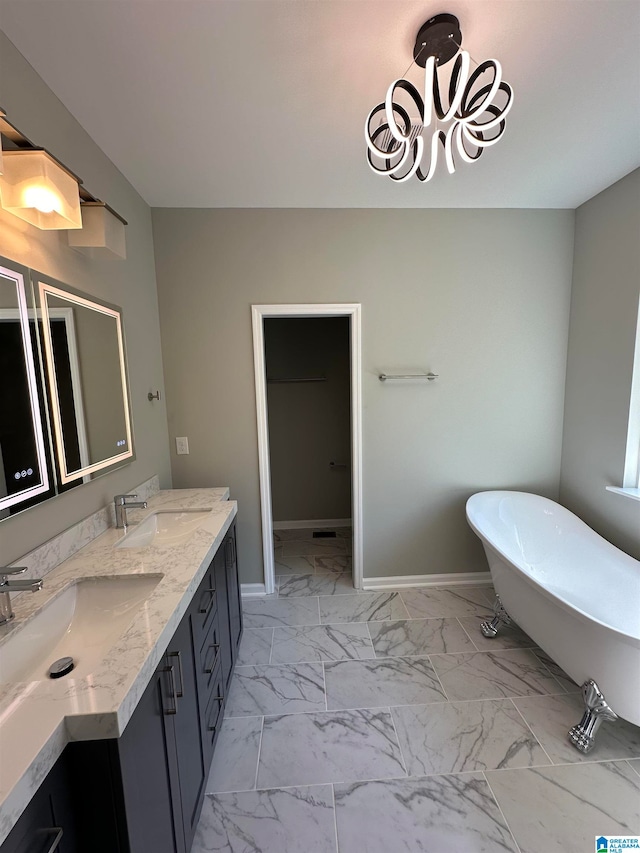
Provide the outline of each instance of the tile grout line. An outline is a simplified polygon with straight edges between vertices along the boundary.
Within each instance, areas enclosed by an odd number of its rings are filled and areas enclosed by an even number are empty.
[[[281,661],[274,663],[240,664],[236,665],[236,670],[252,667],[271,666],[289,667],[303,664],[310,665],[324,663],[355,663],[370,664],[385,661],[415,660],[428,659],[437,676],[438,674],[430,658],[435,657],[457,656],[467,654],[496,654],[492,652],[426,652],[421,654],[409,655],[388,655],[372,658],[319,658],[308,660]],[[518,699],[548,696],[559,696],[564,697],[576,694],[563,691],[556,693],[546,693],[502,694],[495,696],[476,697],[467,699],[447,700],[448,701],[478,701],[494,699]],[[287,628],[298,628],[339,627],[344,624],[368,624],[366,623],[338,623],[329,625],[293,626],[283,626]],[[522,651],[518,649],[498,651]],[[296,642],[295,638],[290,642]],[[438,680],[442,683],[438,675]]]
[[[322,667],[323,679],[324,688],[325,710],[328,711],[328,695],[326,678],[325,663],[323,660],[321,663]]]
[[[270,785],[256,790],[261,792],[268,791],[289,790],[299,788],[306,788],[337,785],[353,785],[361,783],[376,782],[399,781],[405,781],[417,777],[393,776],[371,779],[349,778],[343,781],[339,780],[334,782],[330,781],[325,781],[288,785]],[[450,775],[468,775],[468,771],[466,774],[447,774]],[[244,793],[242,792],[220,792],[223,793]]]
[[[633,772],[637,774],[640,778],[640,770],[636,770],[636,769],[631,763],[632,760],[637,760],[638,757],[634,757],[630,759],[624,759]]]
[[[535,652],[536,651],[531,650],[534,655],[540,662],[544,668],[549,674],[551,678],[555,681],[562,690],[565,695],[570,695],[570,691],[568,691],[547,665]],[[538,645],[534,648],[540,648]],[[576,690],[571,692],[577,692]],[[577,688],[580,689],[580,687]]]
[[[551,766],[554,766],[554,762],[551,757],[547,752],[542,743],[536,735],[532,728],[529,724],[524,715],[521,711],[517,706],[513,698],[509,696],[509,700],[520,716],[523,720],[529,730],[549,761]]]
[[[373,660],[377,660],[378,658],[377,652],[374,645],[369,620],[365,623],[367,630],[367,632],[373,653]]]
[[[335,787],[334,783],[331,783],[332,794],[333,806],[334,826],[335,836],[336,849],[336,853],[339,853],[338,828],[337,827],[337,813],[335,791]]]
[[[525,772],[535,770],[543,770],[558,767],[573,767],[596,764],[628,764],[631,759],[604,759],[600,761],[588,762],[580,762],[576,764],[544,765],[534,765],[526,767],[510,768],[501,768],[490,770],[459,770],[413,774],[379,777],[371,779],[349,778],[333,782],[327,781],[321,782],[315,781],[311,782],[297,783],[289,785],[280,784],[248,789],[226,790],[207,792],[207,796],[216,796],[220,794],[248,793],[254,791],[261,792],[275,790],[284,790],[341,784],[348,785],[360,783],[398,781],[414,781],[418,779],[430,779],[440,777],[458,777],[483,775],[488,772],[502,773]]]
[[[496,795],[495,795],[485,771],[481,771],[483,776],[500,814],[501,815],[505,825],[512,838],[516,848],[517,853],[522,853],[521,849],[515,836],[508,822]]]
[[[472,645],[477,651],[481,651],[480,650],[469,633],[464,626],[461,621],[461,617],[454,617],[460,626],[463,631],[470,641]],[[466,618],[468,617],[463,617]]]
[[[391,706],[388,706],[387,710],[388,710],[397,742],[403,767],[405,772],[406,777],[409,778],[409,775],[406,762],[398,734]]]
[[[605,758],[601,759],[583,760],[578,759],[574,762],[567,761],[555,763],[548,765],[544,765],[538,764],[527,767],[515,768],[504,768],[512,772],[524,770],[531,770],[538,769],[542,770],[559,768],[563,767],[572,768],[601,764],[624,763],[629,763],[629,761],[635,759],[615,758]],[[500,767],[496,772],[503,772],[503,768]]]
[[[508,702],[514,699],[543,698],[548,695],[555,696],[563,696],[567,694],[537,694],[533,696],[495,696],[470,699],[444,699],[428,702],[423,701],[415,703],[403,703],[396,705],[383,704],[343,708],[337,708],[327,709],[327,712],[334,713],[371,711],[378,711],[385,708],[411,708],[453,705],[460,705],[487,702]],[[587,761],[573,762],[560,762],[542,765],[533,765],[542,767],[555,766],[573,766],[578,763],[603,763],[617,761],[637,760],[640,756],[632,756],[631,760],[624,757],[614,758],[591,759]],[[272,712],[264,715],[269,717],[298,716],[303,714],[326,713],[323,708],[303,711],[291,711],[285,710],[276,713]],[[262,714],[253,712],[244,714],[225,714],[225,718],[234,719],[263,716]],[[336,663],[333,661],[322,662],[315,661],[319,665],[326,663]],[[526,768],[504,768],[509,770],[528,769]]]
[[[447,701],[474,701],[528,698],[538,696],[555,696],[566,697],[574,694],[567,691],[549,671],[541,660],[540,664],[558,688],[559,692],[549,693],[541,693],[505,694],[453,700],[449,699],[440,677],[432,661],[433,657],[443,658],[448,656],[495,655],[507,652],[522,651],[532,651],[528,649],[498,649],[497,651],[449,652],[436,652],[413,655],[389,655],[371,658],[349,658],[302,660],[263,664],[246,664],[238,665],[236,669],[243,669],[249,667],[271,666],[290,667],[305,664],[309,665],[318,664],[323,662],[338,663],[358,662],[365,664],[378,661],[407,659],[411,661],[418,659],[428,659],[437,677]],[[316,625],[276,626],[297,629],[362,624],[369,626],[369,621],[363,622],[331,623]],[[275,628],[252,630],[272,630],[272,650],[275,636]],[[377,655],[373,647],[374,655]]]
[[[406,614],[406,621],[409,621],[411,617],[410,616],[409,610],[402,596],[399,596],[400,601],[404,610]]]
[[[265,716],[263,715],[261,719],[261,725],[259,743],[257,758],[255,778],[253,790],[258,790],[257,784],[259,771],[261,754],[263,734],[264,730]]]

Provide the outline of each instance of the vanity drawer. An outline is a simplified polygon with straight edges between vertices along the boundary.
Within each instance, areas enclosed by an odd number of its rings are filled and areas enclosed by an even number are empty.
[[[207,632],[213,618],[216,614],[218,605],[214,564],[213,561],[208,569],[202,582],[194,598],[192,621],[194,633],[197,641],[201,643]]]

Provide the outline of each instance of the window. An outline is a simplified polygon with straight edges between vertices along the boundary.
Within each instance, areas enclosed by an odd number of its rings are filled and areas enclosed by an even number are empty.
[[[639,302],[633,369],[631,388],[626,448],[622,488],[607,486],[608,490],[636,499],[640,501],[640,300]]]
[[[640,488],[640,305],[639,305],[634,358],[634,363],[630,402],[629,423],[628,427],[623,486],[627,488]]]

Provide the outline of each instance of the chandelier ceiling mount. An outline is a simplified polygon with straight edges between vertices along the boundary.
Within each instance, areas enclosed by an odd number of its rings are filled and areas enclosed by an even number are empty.
[[[425,69],[429,57],[434,56],[438,66],[446,64],[456,55],[462,42],[462,36],[458,19],[453,14],[440,14],[431,18],[423,24],[417,34],[413,52],[414,63]]]

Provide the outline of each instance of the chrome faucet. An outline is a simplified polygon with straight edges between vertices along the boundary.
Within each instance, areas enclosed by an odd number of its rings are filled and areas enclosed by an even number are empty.
[[[27,567],[13,566],[0,567],[0,625],[4,624],[10,621],[14,618],[10,596],[10,592],[30,591],[35,592],[42,589],[43,581],[39,579],[15,580],[10,580],[9,575],[21,574],[27,571]]]
[[[137,498],[137,494],[122,495],[116,495],[114,498],[116,524],[116,528],[126,530],[128,526],[127,513],[127,509],[132,508],[147,508],[147,501],[138,502],[128,500]]]

